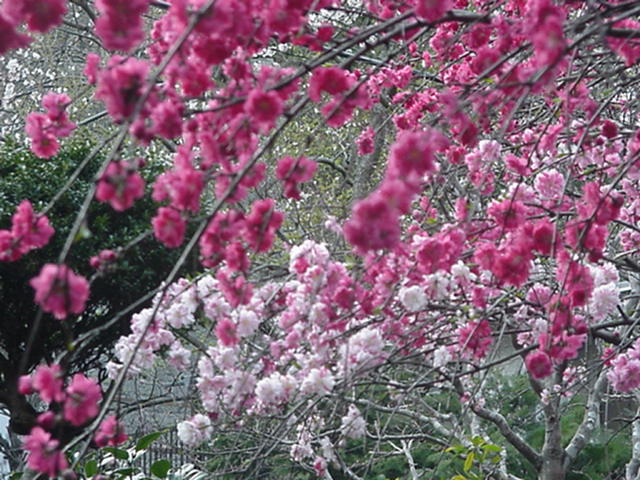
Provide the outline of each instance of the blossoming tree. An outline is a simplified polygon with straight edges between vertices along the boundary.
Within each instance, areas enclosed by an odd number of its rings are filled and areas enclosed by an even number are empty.
[[[44,406],[25,441],[28,467],[47,476],[72,475],[90,447],[115,446],[125,440],[122,425],[112,413],[124,380],[160,362],[191,372],[199,412],[177,424],[182,441],[195,446],[231,434],[236,444],[216,474],[251,478],[262,473],[271,456],[285,450],[299,467],[320,478],[371,478],[378,456],[397,454],[406,461],[408,477],[437,477],[444,454],[463,457],[456,478],[566,478],[599,429],[601,408],[611,395],[632,394],[640,385],[640,345],[637,338],[640,146],[635,93],[640,55],[640,7],[635,1],[469,0],[128,0],[4,0],[0,10],[0,54],[28,46],[33,37],[61,25],[68,11],[87,14],[102,50],[86,55],[86,81],[111,121],[113,134],[102,142],[105,158],[56,263],[46,264],[30,282],[40,311],[32,327],[36,336],[42,316],[64,327],[82,318],[92,284],[65,263],[94,202],[104,202],[123,215],[144,194],[144,151],[164,144],[172,152],[170,165],[153,182],[151,196],[158,206],[149,226],[158,242],[182,253],[162,285],[149,285],[150,306],[131,316],[131,333],[119,340],[107,368],[113,383],[102,387],[85,372],[72,375],[56,359],[20,376],[19,393],[38,397]],[[76,131],[72,97],[58,90],[42,97],[42,109],[27,116],[25,129],[33,153],[53,163],[62,142]],[[55,231],[55,219],[35,212],[26,198],[0,234],[0,261],[12,262],[47,244]],[[532,442],[499,396],[499,372],[514,366],[526,372],[544,430],[542,442]],[[335,189],[335,215],[324,219],[326,244],[294,230],[322,214],[300,212],[337,171],[354,186],[352,199]],[[350,166],[318,153],[359,124]],[[633,445],[623,474],[630,480],[640,476],[640,420],[631,420]],[[126,261],[126,247],[116,257],[107,250],[88,260],[101,276],[110,274],[104,265]],[[203,274],[191,279],[176,278],[188,255],[198,250]],[[313,113],[321,117],[304,142],[283,143]],[[575,395],[584,404],[575,429],[563,429],[563,418]],[[417,464],[416,453],[423,444],[436,453],[436,461]],[[278,260],[288,274],[267,278],[259,273]],[[285,51],[302,59],[291,67],[274,62]],[[76,338],[62,355],[67,363],[74,355]]]

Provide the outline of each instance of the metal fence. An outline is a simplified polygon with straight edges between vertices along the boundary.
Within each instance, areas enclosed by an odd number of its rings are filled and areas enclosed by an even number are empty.
[[[146,474],[150,474],[151,465],[160,460],[168,460],[174,468],[187,464],[202,465],[202,460],[194,450],[185,447],[180,441],[176,429],[172,429],[162,434],[157,440],[155,440],[144,454],[137,458],[135,463],[137,467],[141,468]],[[136,431],[132,438],[139,439],[152,432]]]

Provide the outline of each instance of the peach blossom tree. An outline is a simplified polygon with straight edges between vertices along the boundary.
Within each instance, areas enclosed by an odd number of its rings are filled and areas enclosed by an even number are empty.
[[[222,435],[237,442],[211,467],[219,477],[252,478],[263,475],[271,457],[284,453],[305,474],[322,478],[373,478],[379,456],[401,457],[407,478],[571,478],[580,455],[608,426],[600,417],[607,402],[622,398],[634,410],[640,385],[639,297],[640,135],[636,95],[640,60],[640,7],[636,1],[467,0],[4,0],[0,7],[0,54],[28,48],[34,37],[68,25],[68,15],[86,15],[97,48],[87,54],[84,75],[110,133],[97,143],[105,156],[55,263],[47,263],[30,282],[39,311],[30,334],[36,338],[43,322],[58,322],[62,331],[82,320],[95,278],[117,274],[132,245],[98,251],[88,259],[96,274],[88,279],[66,265],[97,201],[124,214],[145,195],[157,204],[148,231],[164,247],[181,252],[171,272],[126,311],[131,330],[114,344],[113,356],[104,366],[111,381],[99,382],[87,372],[73,372],[74,355],[100,329],[69,339],[66,350],[47,355],[33,371],[21,371],[15,392],[40,403],[25,444],[27,468],[44,476],[74,478],[90,448],[117,447],[127,438],[117,403],[124,382],[158,365],[191,375],[190,414],[176,424],[180,438],[189,448],[207,444],[215,453]],[[41,109],[25,117],[25,132],[32,152],[45,162],[55,162],[61,145],[87,124],[74,116],[74,99],[64,91],[51,91],[41,98]],[[15,262],[48,244],[57,222],[24,199],[0,231],[0,261]],[[502,396],[509,377],[523,373],[544,438],[534,442]],[[626,431],[632,447],[619,478],[640,479],[640,421],[635,416]],[[179,279],[179,271],[196,252],[202,274]],[[164,169],[147,186],[143,177],[151,157]],[[578,397],[582,409],[573,429],[562,428]],[[350,146],[344,157],[326,158],[341,141]],[[445,475],[437,469],[449,456],[460,461]],[[425,444],[436,456],[425,463],[415,456]],[[24,343],[20,355],[30,357],[30,342]],[[164,148],[163,161],[153,154]]]

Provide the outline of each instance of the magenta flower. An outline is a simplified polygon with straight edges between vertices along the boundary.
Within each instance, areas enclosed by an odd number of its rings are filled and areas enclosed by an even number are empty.
[[[95,442],[99,447],[112,446],[117,446],[125,442],[128,438],[124,430],[124,426],[119,422],[114,415],[112,415],[105,418],[101,423],[94,437]]]
[[[183,241],[186,228],[186,222],[177,210],[167,207],[162,207],[158,209],[158,214],[152,220],[154,234],[159,241],[169,248],[175,248],[181,245]]]
[[[67,395],[64,404],[64,418],[75,426],[80,426],[96,416],[99,410],[98,403],[102,398],[101,390],[95,380],[88,378],[82,374],[78,373],[73,378],[66,390]]]
[[[64,394],[62,390],[63,384],[63,373],[61,367],[56,364],[52,364],[51,366],[43,365],[37,367],[32,379],[31,386],[33,390],[37,391],[42,400],[47,403],[60,402],[64,400]]]
[[[144,181],[134,167],[124,162],[119,161],[110,163],[98,182],[96,190],[96,198],[102,202],[108,202],[117,211],[123,211],[131,207],[135,201],[144,195]]]
[[[28,451],[27,464],[30,469],[46,474],[52,478],[57,476],[60,472],[68,467],[67,461],[64,455],[59,449],[59,441],[51,438],[51,434],[47,432],[40,427],[34,427],[24,441],[24,448]]]
[[[538,350],[527,355],[525,362],[528,370],[534,379],[542,380],[552,374],[552,362],[548,355],[544,351]]]
[[[35,302],[46,312],[52,313],[55,317],[61,320],[65,318],[71,313],[79,314],[84,311],[86,302],[89,296],[89,282],[83,277],[76,274],[65,265],[46,264],[42,269],[39,275],[30,280],[30,285],[35,289]]]

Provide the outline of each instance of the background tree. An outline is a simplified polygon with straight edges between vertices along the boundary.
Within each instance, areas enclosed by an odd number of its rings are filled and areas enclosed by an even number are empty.
[[[38,308],[33,302],[33,290],[29,283],[44,263],[53,263],[63,246],[64,236],[70,231],[85,194],[92,181],[101,158],[88,143],[70,144],[57,155],[55,162],[47,163],[16,145],[5,145],[0,166],[0,216],[5,220],[1,226],[11,228],[10,221],[16,205],[28,198],[38,208],[48,212],[59,235],[47,246],[11,263],[0,262],[0,301],[3,319],[0,325],[0,401],[9,408],[12,432],[26,435],[34,425],[36,411],[42,406],[30,404],[17,390],[18,366],[30,371],[39,364],[57,362],[72,344],[75,357],[65,365],[70,373],[97,369],[104,379],[103,365],[115,339],[129,330],[124,312],[133,302],[140,301],[140,292],[146,290],[150,284],[157,284],[171,267],[175,256],[157,247],[147,233],[151,209],[150,200],[142,200],[125,216],[115,214],[111,208],[103,204],[93,205],[74,241],[68,264],[91,279],[92,294],[86,310],[78,321],[62,329],[59,321],[47,315],[39,319]],[[106,263],[100,270],[91,266],[88,259],[97,255],[106,248],[126,255],[126,261]],[[39,322],[38,335],[33,335],[34,321]]]

